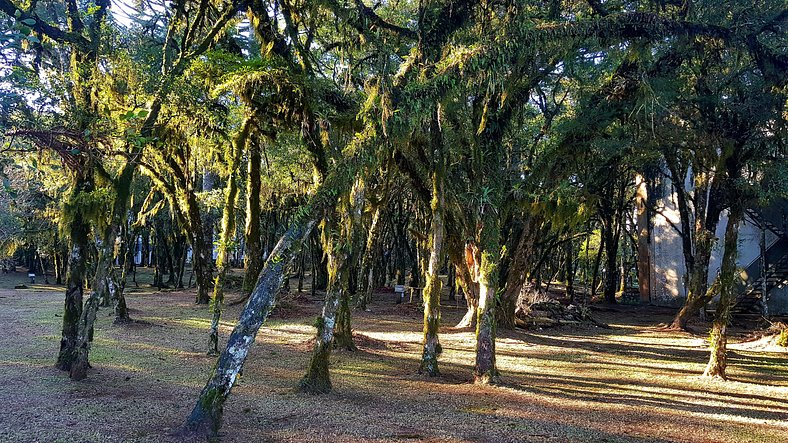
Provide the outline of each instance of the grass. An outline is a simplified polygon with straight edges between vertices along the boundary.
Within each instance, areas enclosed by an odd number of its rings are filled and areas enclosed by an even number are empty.
[[[320,300],[308,300],[289,305],[285,317],[274,317],[261,329],[241,377],[226,407],[222,441],[309,441],[550,442],[581,441],[606,442],[783,442],[788,432],[788,354],[736,348],[730,355],[729,382],[710,381],[699,377],[707,358],[705,336],[660,330],[656,325],[667,321],[669,312],[630,307],[600,314],[611,329],[584,328],[524,331],[499,331],[497,358],[503,381],[502,386],[475,386],[472,375],[475,342],[470,331],[441,330],[440,378],[424,378],[417,373],[421,348],[421,313],[408,305],[393,305],[390,294],[377,296],[369,312],[353,312],[358,352],[338,351],[331,356],[333,392],[318,398],[293,391],[310,358],[314,318],[320,310]],[[214,363],[205,353],[210,314],[205,306],[193,305],[193,291],[153,292],[143,286],[128,296],[132,317],[143,322],[114,326],[106,309],[99,314],[88,380],[74,383],[53,367],[58,345],[63,291],[56,287],[13,290],[13,282],[0,281],[0,400],[0,441],[29,442],[182,442],[171,434],[186,418]],[[229,307],[220,328],[225,340],[241,309]],[[446,306],[443,313],[444,324],[454,324],[464,313],[461,307]]]

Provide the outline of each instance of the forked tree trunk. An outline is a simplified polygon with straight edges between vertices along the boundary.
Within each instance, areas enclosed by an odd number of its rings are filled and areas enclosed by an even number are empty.
[[[695,226],[694,235],[695,249],[692,260],[693,264],[690,276],[688,296],[684,305],[676,315],[670,327],[674,329],[686,330],[689,320],[701,310],[711,300],[706,289],[707,285],[711,253],[717,239],[715,235],[721,212],[721,196],[719,190],[719,175],[715,174],[710,187],[707,173],[697,173],[695,183]]]
[[[76,357],[70,371],[70,377],[74,380],[81,380],[85,378],[89,367],[89,356],[97,310],[105,298],[116,305],[116,314],[118,304],[122,304],[121,313],[126,315],[120,321],[128,321],[128,316],[117,272],[114,263],[114,246],[115,240],[125,222],[128,209],[131,185],[135,166],[129,162],[123,169],[114,185],[115,197],[110,222],[105,230],[103,239],[97,263],[91,295],[85,303],[79,321],[77,339]]]
[[[738,234],[739,224],[743,216],[743,210],[739,202],[735,202],[730,209],[725,233],[723,257],[720,272],[720,299],[715,313],[715,317],[710,335],[710,358],[703,375],[707,377],[713,377],[726,378],[727,328],[731,316],[731,312],[736,300],[736,261],[738,249]]]

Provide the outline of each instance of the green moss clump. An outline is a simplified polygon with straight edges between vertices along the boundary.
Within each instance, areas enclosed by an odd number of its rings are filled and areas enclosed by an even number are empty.
[[[777,338],[776,342],[777,346],[788,347],[788,328],[786,328],[781,331]]]

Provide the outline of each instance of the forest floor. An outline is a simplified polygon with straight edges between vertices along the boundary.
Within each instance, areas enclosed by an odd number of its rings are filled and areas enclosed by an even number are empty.
[[[473,385],[474,333],[444,327],[441,332],[440,378],[425,378],[417,373],[420,354],[421,314],[417,306],[393,303],[393,294],[377,294],[370,312],[354,312],[357,352],[336,351],[330,363],[334,392],[318,397],[293,392],[310,358],[314,318],[320,310],[321,300],[305,294],[285,299],[259,333],[242,375],[225,408],[222,442],[349,442],[353,441],[506,442],[773,442],[788,441],[788,355],[739,347],[729,353],[729,382],[700,379],[707,358],[706,335],[664,331],[658,325],[669,320],[671,312],[654,308],[620,306],[596,312],[598,319],[611,325],[610,329],[591,327],[498,332],[497,361],[502,374],[500,387]],[[25,279],[20,275],[0,275],[0,442],[177,442],[172,433],[186,418],[216,359],[205,355],[209,317],[207,307],[195,305],[193,291],[155,292],[147,286],[129,289],[128,301],[135,324],[114,326],[106,309],[101,311],[91,354],[92,369],[86,381],[73,382],[53,365],[59,344],[64,289],[53,285],[31,285],[30,289],[14,290],[13,285]],[[444,300],[443,323],[455,325],[465,309]],[[228,308],[221,327],[225,339],[240,311],[239,305]],[[741,341],[745,331],[736,331],[732,342]]]

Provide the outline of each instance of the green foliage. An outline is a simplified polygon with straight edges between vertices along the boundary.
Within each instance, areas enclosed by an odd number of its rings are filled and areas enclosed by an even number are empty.
[[[779,334],[775,343],[779,346],[786,347],[788,347],[788,328],[784,328]]]

